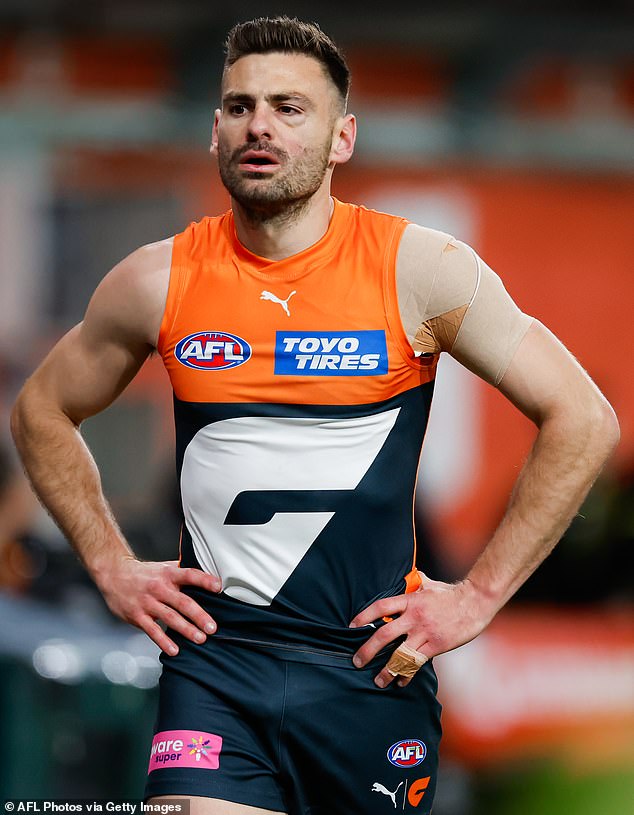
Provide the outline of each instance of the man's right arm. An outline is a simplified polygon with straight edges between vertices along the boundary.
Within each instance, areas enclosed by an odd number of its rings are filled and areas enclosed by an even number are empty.
[[[82,421],[106,408],[126,388],[156,344],[167,293],[171,255],[171,241],[165,241],[138,249],[113,269],[104,279],[92,297],[83,321],[64,336],[25,384],[15,404],[10,422],[15,442],[36,493],[73,546],[115,614],[145,631],[165,652],[176,653],[176,645],[159,626],[158,620],[198,643],[215,630],[215,624],[206,612],[180,590],[184,584],[197,585],[214,592],[220,590],[220,580],[197,569],[179,569],[176,563],[150,563],[137,560],[118,527],[102,491],[98,469],[78,430]]]

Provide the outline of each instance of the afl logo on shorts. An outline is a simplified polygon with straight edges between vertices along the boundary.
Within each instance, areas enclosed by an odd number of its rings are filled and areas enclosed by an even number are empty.
[[[421,740],[414,739],[400,741],[392,745],[387,752],[387,759],[395,766],[405,768],[415,767],[422,763],[426,756],[426,746]]]
[[[176,346],[174,353],[179,362],[188,367],[200,370],[223,370],[241,365],[248,361],[252,353],[250,345],[243,339],[237,336],[223,332],[204,331],[191,334],[179,341]]]

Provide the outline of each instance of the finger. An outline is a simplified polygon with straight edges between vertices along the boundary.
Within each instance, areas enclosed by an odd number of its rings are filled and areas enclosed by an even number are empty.
[[[171,656],[175,656],[178,652],[178,646],[174,642],[165,632],[158,622],[148,615],[146,615],[139,620],[137,624],[160,649]]]
[[[407,599],[406,595],[395,595],[397,596],[377,600],[354,617],[348,627],[354,628],[361,627],[383,617],[403,613],[407,606]]]
[[[217,626],[213,619],[197,602],[187,595],[181,592],[176,590],[167,597],[165,603],[175,609],[184,617],[188,618],[196,625],[198,629],[206,634],[211,634],[215,633]]]
[[[392,673],[386,664],[376,677],[374,681],[377,686],[382,688],[386,687],[391,683],[396,680],[399,687],[406,687],[423,665],[420,666],[413,676],[408,677]],[[403,644],[408,646],[428,659],[430,658],[424,651],[425,641],[416,647],[413,643],[415,638],[407,638]]]
[[[405,624],[400,618],[381,627],[358,649],[353,658],[353,664],[358,668],[364,667],[369,662],[384,648],[391,642],[401,636],[405,633]]]
[[[380,688],[384,688],[390,685],[394,681],[395,677],[384,667],[374,679],[374,683]]]
[[[191,641],[197,644],[202,644],[206,639],[206,634],[198,628],[192,624],[176,610],[170,606],[163,603],[157,602],[152,608],[150,613],[153,618],[161,620],[167,627],[172,629]]]
[[[199,569],[191,568],[181,568],[177,567],[175,571],[174,582],[180,585],[193,585],[217,593],[222,590],[222,580],[217,576],[209,574]]]

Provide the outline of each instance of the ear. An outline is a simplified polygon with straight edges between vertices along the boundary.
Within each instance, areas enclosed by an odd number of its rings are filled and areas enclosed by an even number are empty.
[[[213,155],[217,155],[218,149],[218,129],[221,113],[220,109],[216,109],[214,113],[214,119],[212,129],[212,135],[210,147],[210,153]]]
[[[337,164],[347,162],[352,156],[356,139],[356,117],[350,113],[345,116],[338,118],[336,122],[333,134],[333,139],[330,157],[330,162]]]

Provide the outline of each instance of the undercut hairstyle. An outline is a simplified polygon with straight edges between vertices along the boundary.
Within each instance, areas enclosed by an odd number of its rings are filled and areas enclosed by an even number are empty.
[[[238,24],[230,30],[225,43],[226,58],[223,71],[243,57],[255,53],[261,54],[275,52],[304,54],[318,60],[338,91],[344,111],[347,104],[350,85],[350,72],[342,53],[332,40],[322,31],[318,24],[305,22],[286,16],[280,16],[272,18],[259,18]]]

